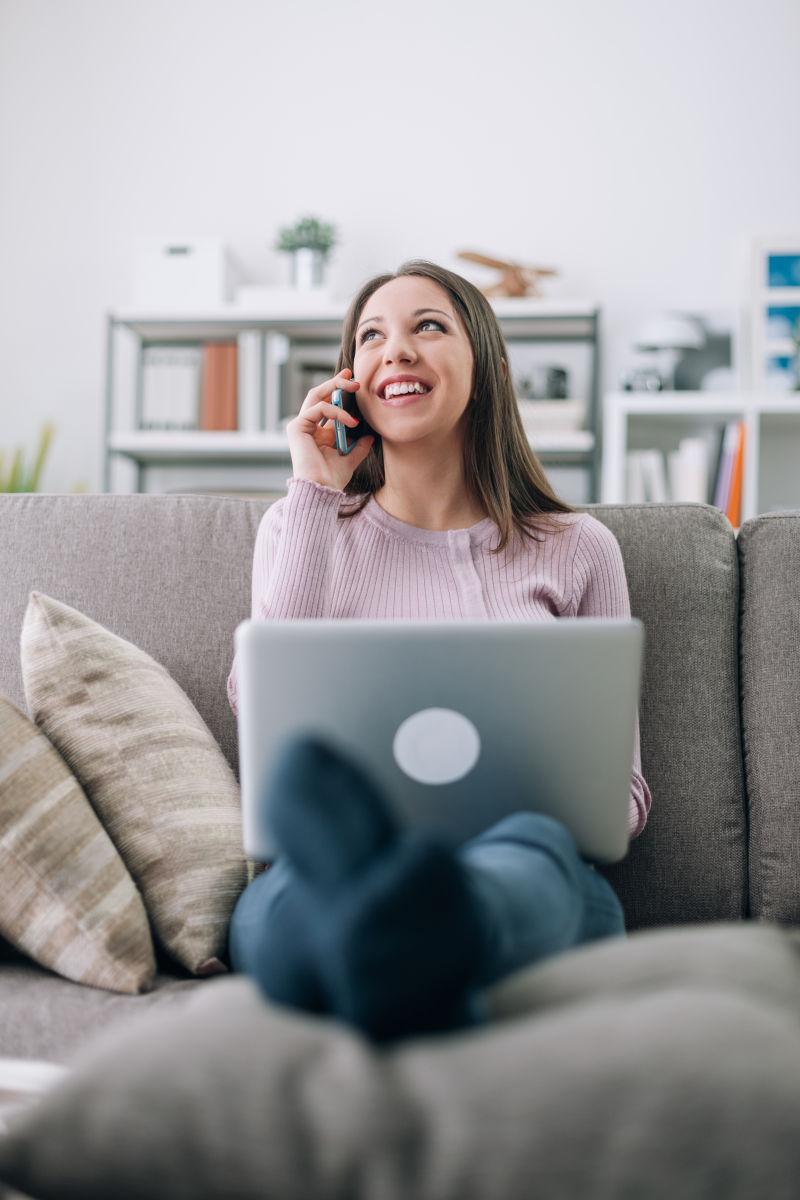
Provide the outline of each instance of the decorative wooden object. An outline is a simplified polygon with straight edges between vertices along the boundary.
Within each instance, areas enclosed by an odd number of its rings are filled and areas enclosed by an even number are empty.
[[[504,296],[517,297],[542,295],[537,285],[540,276],[551,276],[557,274],[556,269],[539,267],[529,267],[513,262],[497,259],[477,252],[461,251],[459,257],[468,261],[499,270],[502,278],[495,284],[480,289],[487,297],[496,296]]]

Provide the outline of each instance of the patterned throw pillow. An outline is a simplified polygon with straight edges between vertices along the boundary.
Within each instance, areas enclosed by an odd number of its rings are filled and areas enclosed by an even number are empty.
[[[198,976],[222,971],[231,911],[250,874],[243,851],[239,789],[232,771],[200,715],[169,673],[146,653],[65,604],[34,591],[30,597],[23,625],[21,644],[25,693],[31,715],[74,772],[141,892],[156,940],[180,963]]]
[[[40,964],[73,981],[131,995],[149,989],[155,973],[154,954],[146,912],[140,896],[121,859],[79,785],[58,753],[32,722],[4,698],[0,696],[0,934]]]

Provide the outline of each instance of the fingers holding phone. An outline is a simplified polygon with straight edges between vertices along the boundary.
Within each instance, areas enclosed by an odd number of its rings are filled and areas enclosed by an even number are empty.
[[[358,411],[355,395],[359,387],[348,368],[309,392],[297,416],[287,426],[294,477],[306,479],[341,490],[346,486],[356,469],[367,456],[374,442],[374,437],[366,431]]]
[[[348,455],[356,446],[362,437],[370,433],[361,417],[357,404],[355,394],[342,388],[336,388],[332,395],[332,404],[357,421],[355,426],[342,420],[335,420],[333,425],[336,449],[340,456]]]

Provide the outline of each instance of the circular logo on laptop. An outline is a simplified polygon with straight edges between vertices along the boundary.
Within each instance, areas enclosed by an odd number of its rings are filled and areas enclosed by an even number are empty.
[[[414,713],[399,725],[393,741],[393,751],[396,762],[403,772],[417,782],[438,785],[454,782],[464,777],[473,769],[480,755],[480,737],[474,724],[462,714],[452,709],[440,708],[428,708]]]

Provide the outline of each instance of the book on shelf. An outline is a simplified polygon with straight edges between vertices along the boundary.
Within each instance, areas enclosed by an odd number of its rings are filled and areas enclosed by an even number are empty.
[[[238,342],[209,342],[204,347],[202,385],[200,411],[200,429],[206,431],[235,431],[238,427]]]
[[[154,345],[145,347],[142,355],[140,412],[139,423],[141,428],[159,430],[197,429],[203,357],[201,346],[158,346]]]
[[[264,427],[262,410],[264,390],[265,351],[264,336],[260,330],[246,330],[239,334],[237,340],[238,367],[237,372],[237,405],[238,429],[243,432],[251,433],[260,431]]]
[[[278,429],[281,421],[280,398],[282,394],[284,375],[290,356],[291,345],[288,337],[281,332],[269,330],[265,335],[264,348],[264,378],[263,382],[264,396],[263,429],[271,430]]]
[[[633,503],[652,502],[708,502],[709,444],[705,437],[687,437],[680,440],[677,449],[666,454],[666,470],[665,456],[659,448],[632,451],[627,456],[627,499]]]
[[[664,458],[660,450],[653,449],[629,452],[626,459],[627,484],[626,489],[627,500],[631,503],[665,502],[668,497]]]
[[[706,503],[708,493],[708,444],[705,438],[695,437],[688,437],[680,440],[677,450],[669,453],[669,469],[670,493],[673,501]]]
[[[741,521],[741,510],[744,462],[745,438],[745,425],[743,420],[733,420],[725,424],[721,436],[721,445],[713,498],[714,505],[725,513],[732,525],[737,528]]]
[[[151,345],[144,348],[142,356],[141,396],[139,428],[151,430],[239,430],[243,432],[259,432],[263,427],[264,363],[264,337],[260,331],[243,331],[234,342],[215,342],[189,346]]]
[[[738,421],[737,438],[731,474],[730,488],[725,511],[729,521],[734,528],[738,528],[741,523],[742,496],[745,440],[745,426],[743,421]]]

